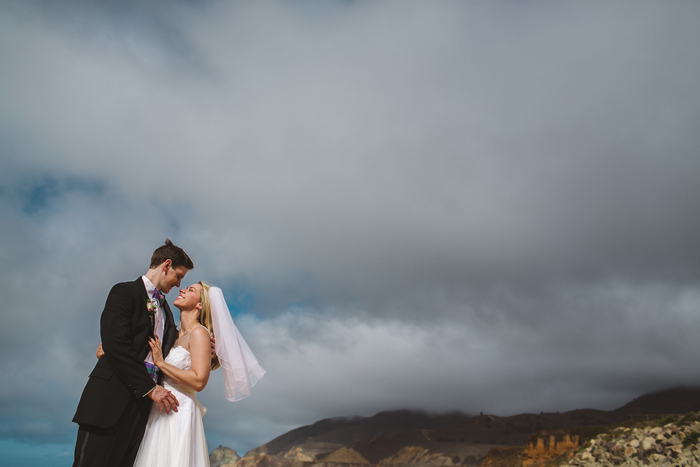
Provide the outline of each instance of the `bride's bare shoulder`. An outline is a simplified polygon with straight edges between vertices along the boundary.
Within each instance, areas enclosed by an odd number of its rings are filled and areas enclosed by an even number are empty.
[[[203,326],[201,326],[194,328],[191,332],[191,337],[195,337],[195,336],[200,339],[205,337],[208,341],[209,339],[209,332],[207,328]]]

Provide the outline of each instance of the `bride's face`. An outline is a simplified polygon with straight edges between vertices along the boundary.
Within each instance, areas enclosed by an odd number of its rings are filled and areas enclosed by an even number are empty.
[[[193,310],[200,302],[202,287],[200,284],[197,283],[192,285],[185,289],[180,289],[180,295],[175,299],[176,300],[172,303],[182,311],[186,311]]]

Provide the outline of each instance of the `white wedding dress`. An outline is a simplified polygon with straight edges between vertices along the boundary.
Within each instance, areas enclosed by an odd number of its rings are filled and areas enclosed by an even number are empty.
[[[153,403],[144,435],[133,467],[209,467],[209,457],[202,420],[206,410],[197,400],[195,391],[179,385],[169,377],[164,376],[164,387],[173,393],[179,402],[178,411],[168,414],[164,411],[159,412],[157,403]],[[180,345],[171,349],[165,361],[181,369],[191,370],[191,357],[189,351]]]

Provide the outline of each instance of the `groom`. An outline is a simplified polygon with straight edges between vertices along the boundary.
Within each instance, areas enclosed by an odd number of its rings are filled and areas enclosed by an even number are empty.
[[[155,335],[161,339],[163,356],[167,355],[177,337],[177,332],[172,313],[163,296],[174,287],[179,287],[182,279],[193,266],[191,258],[167,238],[165,244],[154,251],[148,272],[135,281],[116,284],[110,292],[101,316],[100,330],[104,355],[99,359],[86,384],[73,420],[79,427],[74,456],[74,467],[112,466],[132,466],[144,432],[152,402],[156,402],[160,410],[177,411],[178,402],[170,392],[157,384],[158,372],[153,362],[148,341],[149,337]]]

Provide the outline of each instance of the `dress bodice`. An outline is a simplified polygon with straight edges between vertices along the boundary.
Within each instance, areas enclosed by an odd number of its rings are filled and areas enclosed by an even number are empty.
[[[183,345],[188,345],[189,341],[189,337],[191,333],[196,327],[195,327],[184,335],[178,338],[166,357],[165,362],[184,370],[191,370],[191,353]],[[166,380],[170,380],[169,379],[166,375]]]
[[[165,359],[165,363],[166,362],[180,369],[187,370],[191,370],[191,356],[188,350],[181,346],[177,346],[172,348]]]

